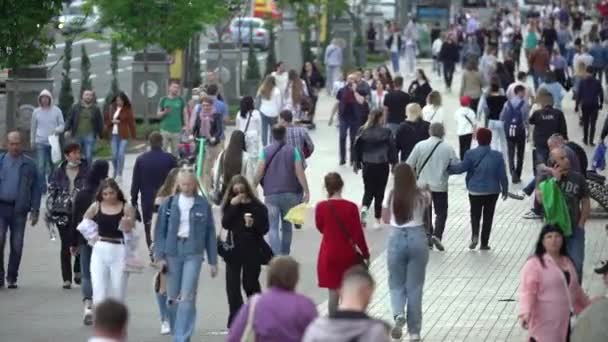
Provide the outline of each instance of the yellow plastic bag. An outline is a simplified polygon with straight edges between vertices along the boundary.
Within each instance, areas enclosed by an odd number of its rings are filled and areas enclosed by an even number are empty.
[[[295,225],[304,225],[305,220],[309,207],[306,203],[302,203],[290,209],[284,218],[287,221]]]

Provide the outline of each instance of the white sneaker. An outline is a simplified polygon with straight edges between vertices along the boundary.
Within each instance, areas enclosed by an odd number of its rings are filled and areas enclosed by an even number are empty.
[[[376,230],[378,230],[382,228],[383,226],[381,220],[376,220],[375,219],[374,224],[372,228]]]
[[[410,342],[417,342],[421,341],[421,338],[419,334],[411,334],[409,338]]]
[[[121,184],[122,184],[122,176],[117,176],[115,179],[116,183]]]
[[[365,206],[361,208],[360,217],[361,224],[363,228],[366,228],[367,224],[367,221],[368,207],[365,207]]]
[[[162,321],[161,324],[160,334],[162,335],[166,335],[170,334],[171,331],[169,322],[167,321]]]
[[[83,324],[87,326],[88,326],[92,325],[93,321],[93,312],[91,308],[91,301],[89,300],[85,300],[84,310],[83,317]]]

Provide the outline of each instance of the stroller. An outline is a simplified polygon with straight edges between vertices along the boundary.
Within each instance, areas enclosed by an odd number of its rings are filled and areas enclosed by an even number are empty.
[[[196,160],[196,147],[194,138],[186,132],[182,132],[180,139],[180,143],[178,145],[178,151],[179,161],[178,163],[180,166],[185,165],[194,165]]]

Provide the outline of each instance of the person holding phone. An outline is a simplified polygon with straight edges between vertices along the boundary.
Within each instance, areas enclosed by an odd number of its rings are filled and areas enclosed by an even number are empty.
[[[188,107],[186,102],[180,95],[180,84],[178,80],[171,80],[169,86],[169,91],[167,96],[161,98],[157,115],[160,120],[160,128],[163,139],[163,149],[177,157],[178,155],[178,146],[180,142],[180,137],[182,130],[186,130],[186,124],[189,118],[188,111]]]
[[[228,231],[227,239],[231,239],[234,246],[234,258],[226,260],[226,289],[229,307],[228,327],[230,327],[240,308],[243,304],[241,293],[241,283],[248,298],[261,291],[259,277],[261,270],[261,266],[264,262],[263,257],[260,253],[260,246],[265,243],[264,236],[269,230],[268,212],[266,206],[259,200],[246,178],[241,175],[234,175],[228,184],[222,207],[222,227]]]

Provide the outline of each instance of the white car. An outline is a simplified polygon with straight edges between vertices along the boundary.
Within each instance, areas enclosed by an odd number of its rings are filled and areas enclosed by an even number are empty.
[[[80,32],[87,31],[93,31],[97,32],[101,30],[99,23],[99,9],[94,5],[90,13],[86,13],[84,6],[84,2],[80,1],[72,2],[69,6],[65,7],[61,15],[58,19],[57,28],[64,33]]]
[[[234,42],[237,43],[241,41],[243,45],[248,45],[250,38],[250,30],[252,30],[252,38],[254,46],[256,46],[262,49],[267,49],[270,42],[270,36],[268,30],[266,29],[264,20],[256,17],[242,17],[233,19],[230,25],[229,31]]]

